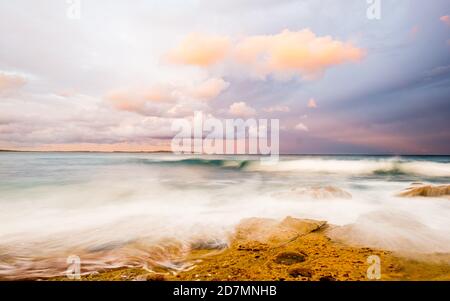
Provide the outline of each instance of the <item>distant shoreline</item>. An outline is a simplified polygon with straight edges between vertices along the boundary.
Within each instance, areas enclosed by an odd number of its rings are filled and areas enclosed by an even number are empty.
[[[91,151],[87,150],[73,151],[68,150],[68,151],[57,150],[53,151],[27,150],[16,150],[0,149],[0,153],[12,152],[17,153],[103,153],[107,154],[122,153],[128,153],[132,154],[147,153],[151,154],[160,153],[166,153],[171,154],[174,152],[165,150],[153,151]],[[365,157],[369,156],[374,157],[395,156],[416,157],[443,157],[450,156],[450,154],[350,154],[342,154],[320,153],[313,154],[303,153],[281,153],[280,156],[358,156]],[[186,153],[182,155],[203,155],[214,156],[229,155],[227,154],[209,154]],[[262,155],[256,154],[229,154],[232,156],[260,156]]]

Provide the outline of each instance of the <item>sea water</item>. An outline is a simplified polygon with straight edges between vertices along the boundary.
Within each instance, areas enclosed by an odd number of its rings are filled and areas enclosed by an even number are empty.
[[[257,217],[281,219],[287,216],[328,221],[332,226],[352,226],[351,242],[398,251],[415,251],[423,253],[450,252],[450,198],[398,198],[397,194],[416,182],[436,185],[450,183],[450,156],[281,156],[279,162],[270,165],[262,164],[257,156],[225,156],[175,155],[168,153],[129,153],[1,152],[0,157],[0,278],[13,279],[62,275],[67,267],[67,256],[80,256],[83,272],[90,273],[106,268],[125,267],[142,267],[150,269],[157,264],[174,269],[186,268],[181,259],[195,243],[226,245],[236,225],[244,218]],[[351,194],[351,199],[333,198],[318,199],[292,192],[298,189],[328,186],[339,188]]]

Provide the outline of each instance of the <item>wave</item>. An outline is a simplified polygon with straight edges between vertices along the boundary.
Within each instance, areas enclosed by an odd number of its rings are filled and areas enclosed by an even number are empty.
[[[309,173],[351,174],[360,175],[399,175],[403,174],[436,177],[450,177],[450,163],[443,162],[423,161],[411,161],[397,158],[383,159],[326,159],[322,158],[288,159],[283,158],[279,161],[274,163],[265,164],[257,159],[248,160],[226,159],[181,158],[176,160],[173,157],[169,160],[154,160],[142,159],[139,163],[152,164],[175,165],[197,166],[235,169],[256,172],[286,172]]]
[[[243,160],[213,159],[189,158],[185,158],[177,160],[173,158],[169,160],[162,160],[142,159],[137,161],[137,163],[151,164],[170,165],[177,165],[196,166],[215,167],[228,168],[241,169],[247,165],[251,161],[247,160]]]
[[[349,174],[358,174],[362,175],[375,174],[381,175],[398,174],[408,174],[438,177],[446,177],[450,176],[450,164],[426,161],[403,161],[396,159],[372,160],[346,160],[324,159],[302,159],[298,160],[280,161],[271,165],[262,164],[257,162],[248,165],[246,170],[253,171],[289,172],[310,173],[326,173]]]

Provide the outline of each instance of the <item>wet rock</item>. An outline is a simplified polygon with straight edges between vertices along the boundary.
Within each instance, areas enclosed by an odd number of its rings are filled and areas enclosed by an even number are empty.
[[[299,219],[288,216],[280,223],[280,226],[283,227],[294,230],[300,235],[304,235],[318,230],[322,228],[322,227],[326,225],[326,221],[320,221],[305,219]]]
[[[194,250],[218,250],[227,248],[228,245],[227,242],[220,240],[214,239],[204,240],[200,240],[200,239],[191,243],[191,248]]]
[[[305,219],[298,219],[290,217],[287,217],[280,222],[274,219],[256,218],[251,218],[243,220],[238,226],[236,232],[235,239],[239,244],[239,250],[250,250],[254,251],[254,249],[264,250],[269,246],[280,244],[287,243],[301,236],[318,230],[327,223],[324,221],[317,221]]]
[[[435,197],[450,196],[450,185],[441,185],[437,186],[427,185],[412,185],[412,186],[408,188],[404,191],[398,194],[398,196],[405,197]]]
[[[289,275],[296,278],[297,277],[305,277],[309,278],[312,277],[313,273],[310,269],[299,267],[294,267],[288,271]]]
[[[306,255],[304,254],[299,253],[295,252],[282,252],[275,257],[274,262],[285,265],[290,265],[298,263],[303,262],[306,260]]]

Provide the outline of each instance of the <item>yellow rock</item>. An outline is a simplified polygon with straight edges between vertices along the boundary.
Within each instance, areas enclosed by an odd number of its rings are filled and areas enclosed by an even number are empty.
[[[441,186],[424,185],[422,186],[414,185],[402,192],[398,194],[398,196],[405,197],[435,197],[450,196],[450,185],[439,185]]]

